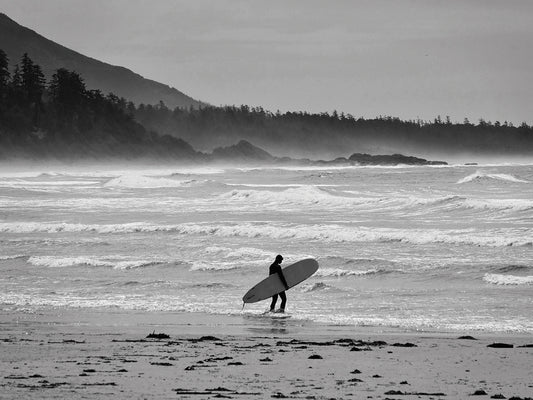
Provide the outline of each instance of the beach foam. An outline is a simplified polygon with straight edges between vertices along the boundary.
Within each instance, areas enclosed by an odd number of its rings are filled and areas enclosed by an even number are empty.
[[[43,256],[33,256],[28,258],[28,263],[35,266],[39,266],[55,268],[59,268],[79,266],[104,267],[111,267],[115,269],[129,269],[143,267],[160,264],[161,262],[150,260],[128,260],[121,257],[89,257],[85,256],[73,257]]]
[[[491,273],[492,274],[484,274],[483,280],[489,283],[497,285],[533,285],[533,276],[520,276],[499,274],[495,274]]]
[[[192,182],[192,181],[177,180],[166,178],[158,178],[139,175],[131,174],[129,175],[123,175],[108,181],[103,185],[107,187],[144,189],[159,188],[164,188],[181,187]]]

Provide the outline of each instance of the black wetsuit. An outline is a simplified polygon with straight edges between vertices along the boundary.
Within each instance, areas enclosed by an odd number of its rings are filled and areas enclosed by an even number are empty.
[[[287,283],[284,276],[283,277],[282,269],[279,263],[274,262],[274,263],[270,265],[269,270],[269,275],[272,275],[278,273],[282,282],[285,286],[286,287],[288,287]],[[281,302],[280,309],[283,310],[285,309],[287,299],[285,293],[285,291],[281,291],[283,292],[279,293],[279,297],[281,298]],[[278,294],[277,294],[272,297],[272,300],[270,308],[271,311],[274,310],[278,298]]]

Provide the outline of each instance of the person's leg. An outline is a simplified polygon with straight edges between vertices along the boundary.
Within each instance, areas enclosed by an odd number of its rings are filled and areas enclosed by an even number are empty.
[[[281,309],[282,313],[285,309],[287,298],[285,292],[281,292],[279,295],[281,299],[280,311]]]
[[[272,297],[272,301],[270,307],[270,311],[274,311],[275,307],[278,297],[278,295],[277,294]]]

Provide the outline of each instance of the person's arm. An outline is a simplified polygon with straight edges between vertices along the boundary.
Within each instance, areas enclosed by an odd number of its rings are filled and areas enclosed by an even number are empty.
[[[290,289],[283,274],[281,267],[279,267],[278,272],[278,274],[281,280],[284,285],[286,290]]]

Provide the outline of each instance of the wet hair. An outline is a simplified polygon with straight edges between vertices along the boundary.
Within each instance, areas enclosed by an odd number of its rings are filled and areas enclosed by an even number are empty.
[[[278,254],[275,259],[276,262],[280,262],[284,259],[283,258],[282,256]]]

